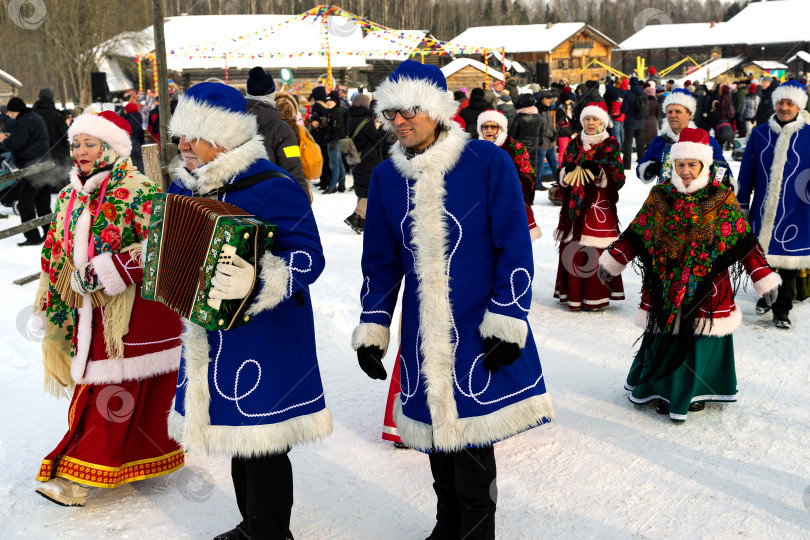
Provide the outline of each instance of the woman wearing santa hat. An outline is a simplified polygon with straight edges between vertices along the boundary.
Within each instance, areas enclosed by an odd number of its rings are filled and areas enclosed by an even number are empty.
[[[76,118],[68,131],[74,165],[68,185],[59,193],[41,257],[42,274],[34,305],[38,320],[44,326],[43,357],[46,390],[56,395],[73,393],[68,415],[68,433],[43,461],[36,479],[43,483],[36,491],[58,505],[83,506],[90,487],[108,488],[166,474],[184,465],[183,451],[167,434],[167,415],[174,393],[180,359],[182,323],[179,317],[162,304],[141,299],[140,290],[143,273],[140,256],[148,230],[153,195],[161,190],[157,184],[132,167],[129,122],[108,110],[98,115],[86,114]]]
[[[554,296],[574,311],[591,311],[606,307],[610,300],[625,299],[621,279],[614,280],[608,285],[602,284],[596,276],[597,262],[603,250],[619,237],[616,204],[625,179],[621,158],[621,150],[616,140],[607,133],[610,120],[605,103],[592,102],[583,109],[579,119],[584,130],[567,146],[559,175],[559,183],[564,195],[555,239],[559,242],[559,261]]]
[[[625,388],[631,392],[630,401],[637,404],[655,403],[660,414],[668,414],[673,421],[685,421],[687,412],[703,410],[705,401],[736,402],[736,381],[732,332],[741,324],[741,313],[734,301],[733,279],[738,280],[743,269],[750,275],[756,292],[770,305],[775,301],[781,278],[769,266],[732,190],[721,182],[723,173],[713,167],[713,149],[706,131],[684,127],[678,140],[665,155],[662,173],[663,183],[654,186],[637,216],[611,248],[602,254],[598,271],[600,280],[614,280],[637,256],[642,270],[642,300],[636,315],[636,323],[645,329],[640,348],[630,369]]]

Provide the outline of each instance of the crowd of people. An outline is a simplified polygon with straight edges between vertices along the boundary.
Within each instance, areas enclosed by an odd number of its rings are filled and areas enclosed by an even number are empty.
[[[43,357],[48,390],[71,395],[68,431],[39,467],[39,494],[61,505],[82,506],[91,487],[109,488],[178,470],[189,447],[229,457],[240,523],[216,539],[292,539],[293,469],[288,454],[292,447],[329,436],[333,428],[316,356],[311,287],[324,269],[325,257],[312,209],[312,186],[327,195],[353,189],[358,201],[345,223],[363,236],[361,312],[351,339],[361,370],[372,379],[387,379],[383,360],[392,338],[400,344],[385,414],[385,438],[427,454],[437,499],[436,524],[428,539],[495,538],[495,443],[555,419],[529,317],[534,276],[533,243],[541,235],[533,210],[535,191],[554,187],[561,204],[554,238],[560,253],[553,296],[573,312],[597,311],[625,298],[621,272],[635,260],[642,273],[641,303],[634,320],[645,332],[625,382],[632,404],[649,404],[678,423],[710,402],[734,401],[737,392],[732,335],[743,319],[733,297],[742,272],[748,272],[758,297],[757,314],[772,312],[775,328],[789,329],[798,272],[810,266],[810,200],[803,171],[810,169],[810,115],[805,81],[754,80],[722,85],[608,79],[602,93],[598,82],[519,87],[511,77],[500,92],[484,88],[451,92],[439,68],[405,60],[372,94],[317,87],[305,98],[277,90],[273,77],[258,66],[249,72],[245,94],[215,79],[173,94],[169,131],[180,151],[168,193],[222,200],[276,226],[272,248],[253,263],[238,256],[216,265],[210,299],[249,300],[248,324],[227,330],[211,331],[140,295],[152,200],[161,187],[146,175],[137,154],[146,137],[159,137],[155,95],[132,93],[120,112],[80,113],[62,118],[46,89],[33,109],[12,97],[0,146],[22,167],[50,158],[71,168],[57,197],[50,225],[28,234],[22,245],[42,245],[42,272],[34,308],[44,332]],[[620,193],[630,176],[634,148],[637,179],[652,186],[647,200],[624,231],[617,218]],[[49,184],[33,178],[20,190],[21,219],[51,213]],[[737,179],[722,154],[726,127],[750,135]],[[105,404],[122,390],[131,398],[129,417],[111,421]],[[400,321],[393,317],[403,287]]]

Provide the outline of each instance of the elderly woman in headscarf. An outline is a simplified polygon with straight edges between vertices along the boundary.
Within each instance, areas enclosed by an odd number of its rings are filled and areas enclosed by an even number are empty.
[[[46,390],[57,395],[72,390],[67,434],[42,462],[37,479],[43,483],[36,491],[55,503],[66,506],[83,506],[90,487],[113,488],[130,482],[167,474],[183,465],[184,456],[178,444],[168,437],[166,414],[172,403],[180,360],[182,324],[179,317],[162,304],[142,299],[140,291],[144,274],[141,255],[148,231],[153,195],[160,191],[159,185],[136,170],[131,161],[130,123],[108,110],[98,115],[86,114],[76,117],[68,132],[74,165],[68,185],[60,191],[41,255],[42,274],[34,308],[44,326],[43,356]]]

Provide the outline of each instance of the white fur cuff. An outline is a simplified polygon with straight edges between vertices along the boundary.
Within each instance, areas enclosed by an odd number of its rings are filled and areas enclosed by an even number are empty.
[[[776,288],[782,284],[782,278],[777,272],[771,272],[766,276],[759,280],[753,283],[755,291],[760,298],[766,293]]]
[[[374,323],[360,323],[355,329],[352,336],[352,348],[356,350],[362,347],[376,346],[383,350],[383,357],[386,353],[390,338],[390,330],[388,327]]]
[[[114,296],[122,293],[126,291],[127,285],[119,274],[112,259],[112,253],[106,252],[94,257],[92,262],[93,267],[106,294],[110,296]]]
[[[659,176],[655,176],[648,178],[645,177],[646,169],[652,164],[657,162],[652,161],[648,161],[638,165],[637,175],[640,181],[646,184],[650,183],[656,180]]]
[[[525,320],[515,318],[495,313],[487,310],[479,327],[479,331],[482,337],[496,337],[504,341],[518,344],[522,349],[525,345],[528,334],[528,326]]]
[[[247,310],[246,314],[253,316],[263,311],[272,309],[275,307],[287,297],[289,280],[290,280],[290,270],[284,259],[276,256],[267,251],[261,260],[261,271],[259,275],[262,285],[262,287],[251,307]]]
[[[599,264],[603,267],[614,276],[621,274],[626,267],[626,265],[619,263],[606,249],[601,255],[599,259]]]

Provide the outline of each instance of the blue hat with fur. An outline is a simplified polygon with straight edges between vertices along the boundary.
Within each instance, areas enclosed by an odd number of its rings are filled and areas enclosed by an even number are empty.
[[[242,145],[256,135],[257,125],[255,117],[245,113],[246,100],[238,90],[222,83],[212,82],[202,82],[191,87],[180,99],[171,120],[169,128],[172,136],[206,141],[229,150]]]
[[[391,109],[410,109],[416,107],[425,112],[434,120],[445,127],[450,127],[453,123],[452,118],[457,112],[459,104],[447,90],[446,78],[438,67],[431,65],[426,65],[410,60],[406,60],[400,64],[392,74],[376,89],[377,105],[375,110],[380,121],[387,129],[392,129],[390,122],[383,117],[381,111]]]

